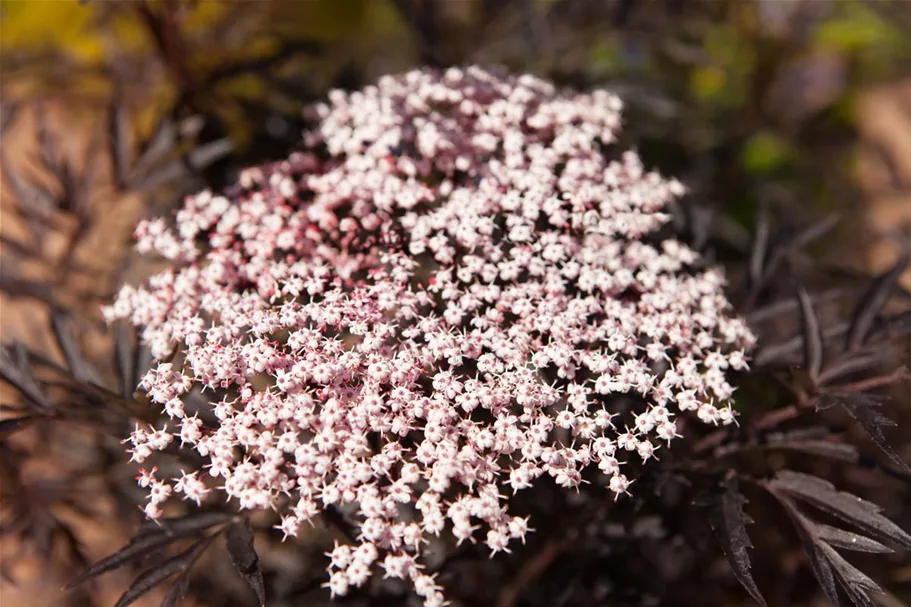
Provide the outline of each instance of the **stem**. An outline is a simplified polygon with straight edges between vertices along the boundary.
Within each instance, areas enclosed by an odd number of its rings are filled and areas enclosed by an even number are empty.
[[[878,388],[891,385],[900,381],[909,379],[910,376],[907,368],[903,368],[886,375],[877,376],[841,385],[831,386],[831,391],[855,393],[869,391]]]
[[[496,603],[497,607],[513,607],[518,601],[522,593],[537,577],[541,575],[566,548],[574,537],[575,533],[567,533],[563,537],[551,539],[542,550],[525,562],[517,574],[501,592]]]

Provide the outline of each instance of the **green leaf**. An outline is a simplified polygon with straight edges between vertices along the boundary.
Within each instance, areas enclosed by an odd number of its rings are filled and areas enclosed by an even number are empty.
[[[791,154],[787,142],[776,135],[766,132],[760,132],[753,136],[744,144],[741,155],[741,161],[743,166],[749,173],[758,175],[771,173],[778,169],[791,160]]]

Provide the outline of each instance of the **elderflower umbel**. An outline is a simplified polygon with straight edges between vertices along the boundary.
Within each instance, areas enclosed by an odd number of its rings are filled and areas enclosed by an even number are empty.
[[[678,434],[673,412],[692,410],[704,423],[732,423],[726,368],[743,369],[754,339],[742,321],[729,315],[720,272],[695,270],[697,254],[678,241],[646,238],[670,219],[664,209],[684,188],[645,169],[633,151],[608,162],[603,151],[617,140],[622,103],[611,93],[571,94],[529,75],[505,76],[473,67],[384,77],[375,85],[350,94],[337,91],[308,111],[319,126],[304,135],[304,150],[280,162],[243,171],[236,186],[221,194],[207,191],[187,198],[173,229],[159,219],[143,222],[136,231],[140,251],[156,251],[175,264],[140,288],[125,287],[105,315],[134,323],[157,360],[164,361],[179,347],[179,363],[158,362],[140,385],[168,418],[163,428],[137,428],[130,437],[132,460],[141,462],[176,439],[208,460],[208,466],[167,482],[144,472],[139,483],[150,490],[148,517],[161,516],[161,504],[175,492],[199,504],[215,486],[243,509],[277,509],[285,536],[293,536],[326,506],[340,507],[358,527],[360,545],[332,550],[328,588],[335,597],[363,584],[375,573],[408,580],[428,606],[443,604],[441,588],[420,564],[426,539],[450,529],[457,541],[483,541],[492,552],[506,551],[529,530],[527,520],[510,515],[506,497],[547,476],[566,488],[579,487],[585,467],[600,469],[607,492],[626,493],[633,482],[622,471],[627,456],[649,460]],[[212,426],[186,411],[181,398],[195,386],[211,396]],[[617,394],[638,405],[618,415]]]

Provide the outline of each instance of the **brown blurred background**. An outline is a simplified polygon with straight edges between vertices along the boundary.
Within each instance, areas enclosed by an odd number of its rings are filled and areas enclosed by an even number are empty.
[[[809,218],[834,210],[845,216],[825,254],[854,267],[881,270],[894,262],[911,226],[911,2],[848,0],[399,0],[151,1],[1,0],[0,5],[0,95],[2,102],[2,198],[0,205],[0,329],[4,343],[15,339],[61,360],[42,301],[67,312],[82,347],[100,361],[111,355],[111,342],[100,321],[99,307],[123,281],[135,281],[151,268],[129,252],[131,231],[138,217],[172,209],[182,195],[208,185],[229,183],[239,167],[280,156],[293,148],[303,125],[300,108],[333,87],[359,87],[380,75],[423,65],[494,63],[533,72],[576,88],[607,87],[627,100],[627,139],[636,144],[647,162],[682,178],[702,205],[725,215],[720,225],[734,247],[745,247],[757,207],[767,204],[776,214]],[[54,544],[54,559],[19,553],[20,546],[2,544],[2,569],[17,581],[0,581],[3,607],[54,605],[71,570],[53,565],[68,548]],[[16,438],[31,456],[21,473],[51,495],[62,461],[73,468],[94,463],[93,433],[65,439],[29,432]],[[64,508],[52,514],[73,523],[86,558],[96,559],[124,544],[132,530],[111,514],[111,525],[99,526],[77,510]],[[102,579],[93,594],[100,604],[112,604],[130,578],[116,573]],[[117,506],[97,490],[96,513],[114,513]],[[0,401],[14,399],[5,384]],[[91,482],[78,491],[95,491]]]

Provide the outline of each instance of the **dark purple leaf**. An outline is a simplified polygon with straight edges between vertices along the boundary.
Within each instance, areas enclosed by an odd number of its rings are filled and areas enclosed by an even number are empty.
[[[848,333],[846,346],[848,350],[854,350],[862,344],[869,333],[875,319],[887,301],[898,279],[908,266],[909,262],[909,256],[906,252],[890,270],[877,278],[862,298],[853,315],[851,326]]]
[[[123,323],[119,323],[114,327],[115,337],[114,345],[115,349],[115,365],[117,374],[120,380],[122,397],[129,399],[133,394],[137,386],[134,382],[135,378],[134,367],[135,354],[134,349],[127,341],[127,329]]]
[[[88,222],[91,208],[89,203],[92,190],[95,183],[97,160],[97,156],[91,148],[86,152],[87,159],[81,171],[81,175],[74,191],[72,204],[73,210],[83,225]],[[95,146],[94,142],[90,145]]]
[[[748,501],[739,490],[735,479],[729,478],[724,481],[723,487],[710,503],[709,520],[735,576],[752,597],[761,605],[767,605],[752,576],[748,549],[752,547],[745,526],[753,522],[744,512],[743,507]]]
[[[855,551],[873,553],[890,553],[894,552],[892,549],[870,538],[853,532],[822,524],[818,524],[817,529],[818,537],[833,547],[838,548]]]
[[[225,513],[202,513],[176,519],[164,519],[159,526],[153,522],[149,522],[149,526],[143,525],[134,539],[122,549],[89,566],[85,571],[67,585],[67,588],[72,588],[92,578],[145,557],[162,547],[178,540],[198,534],[213,526],[231,519],[232,515]]]
[[[860,460],[860,456],[856,448],[852,445],[845,443],[827,440],[806,440],[784,439],[778,440],[770,439],[768,443],[771,448],[808,454],[857,464]]]
[[[63,190],[62,196],[58,197],[57,202],[58,209],[65,211],[84,218],[87,207],[86,201],[82,199],[81,185],[71,165],[65,162],[61,162],[54,172],[55,177],[61,185]]]
[[[768,320],[790,312],[795,309],[799,308],[799,302],[791,299],[783,299],[758,308],[747,314],[747,318],[750,323],[758,323],[762,321]],[[811,300],[815,305],[835,301],[854,293],[858,289],[834,288],[811,296]]]
[[[133,383],[134,391],[142,376],[149,371],[154,361],[150,349],[142,344],[138,344],[136,348],[134,359],[134,378]]]
[[[10,347],[0,347],[0,377],[12,385],[33,404],[37,412],[46,415],[53,413],[54,409],[42,391],[33,374],[28,361],[27,352],[21,344],[17,343]]]
[[[118,93],[113,97],[108,110],[108,135],[115,182],[120,189],[126,188],[131,161],[129,138],[129,119],[123,99]]]
[[[25,258],[37,258],[40,253],[35,247],[21,242],[9,236],[0,233],[0,244],[4,245],[7,254],[11,253],[11,252]]]
[[[234,148],[234,143],[225,137],[202,145],[190,151],[185,158],[179,158],[165,164],[158,162],[166,156],[167,150],[173,148],[176,141],[176,135],[172,125],[165,125],[164,130],[156,137],[162,137],[160,144],[162,151],[159,157],[153,158],[151,153],[144,154],[137,163],[133,172],[140,176],[131,185],[141,191],[147,191],[189,175],[191,170],[196,171],[202,170],[231,152]],[[182,121],[178,126],[181,136],[191,136],[200,129],[204,121],[193,118]],[[153,140],[149,151],[158,146]]]
[[[762,345],[759,351],[754,357],[754,361],[757,366],[763,366],[774,362],[779,364],[784,360],[789,360],[790,356],[798,351],[803,346],[803,336],[801,334],[784,341],[767,345]],[[838,338],[846,333],[849,327],[848,323],[839,323],[822,330],[822,336],[824,341]]]
[[[883,320],[882,328],[885,332],[901,335],[905,335],[911,332],[911,310],[909,310]]]
[[[234,149],[234,143],[227,138],[223,138],[203,145],[190,152],[188,156],[188,164],[195,170],[200,170],[208,166],[227,155]]]
[[[95,370],[76,343],[70,330],[69,321],[60,310],[52,309],[52,328],[57,342],[74,377],[85,382],[93,383],[99,385],[103,384]]]
[[[0,412],[10,413],[15,415],[24,414],[28,413],[29,409],[27,406],[17,405],[13,405],[5,403],[0,403]]]
[[[174,580],[168,589],[160,604],[160,607],[176,607],[178,601],[182,598],[186,591],[189,579],[189,577],[185,574],[181,574],[178,578]]]
[[[36,419],[30,416],[25,416],[23,417],[12,418],[0,420],[0,439],[2,439],[13,433],[17,432],[22,429]]]
[[[169,535],[183,537],[234,519],[235,515],[227,512],[198,512],[187,516],[160,519],[156,521],[145,521],[140,527],[138,535],[141,537],[149,534],[164,533]]]
[[[768,484],[772,489],[813,505],[815,507],[854,525],[890,547],[907,550],[911,548],[911,537],[894,523],[880,513],[881,509],[876,505],[849,493],[837,491],[831,483],[814,476],[787,470],[782,470]]]
[[[870,578],[848,562],[831,546],[825,542],[819,542],[819,549],[822,554],[826,558],[841,584],[854,604],[859,607],[877,607],[877,603],[870,598],[870,594],[884,594],[882,589]]]
[[[47,114],[43,104],[40,103],[35,106],[35,116],[39,149],[41,160],[46,167],[56,174],[59,169],[58,147],[55,136],[49,127],[47,118]]]
[[[820,425],[814,426],[807,426],[780,432],[769,433],[766,438],[770,442],[798,441],[801,440],[824,438],[832,434],[832,429],[826,426]]]
[[[177,131],[182,138],[187,139],[193,138],[199,135],[206,123],[206,119],[202,116],[197,114],[181,119],[177,124]]]
[[[178,159],[162,167],[143,175],[141,179],[137,179],[135,183],[131,184],[135,189],[141,192],[146,192],[179,179],[186,177],[189,173],[185,163],[182,159]]]
[[[689,207],[689,229],[692,235],[691,246],[696,250],[703,250],[712,233],[711,229],[716,221],[713,210],[702,206],[693,205]]]
[[[762,204],[757,215],[756,226],[756,230],[751,249],[749,261],[749,277],[751,286],[754,290],[758,289],[761,284],[763,275],[763,266],[766,259],[768,245],[770,226],[767,204]]]
[[[709,208],[692,206],[693,210],[699,214],[692,217],[697,222],[701,221],[705,228],[712,230],[705,237],[712,236],[734,250],[746,254],[750,247],[750,237],[748,232],[736,221],[724,214],[715,212]],[[710,261],[714,253],[713,249],[704,251],[705,258],[703,262]],[[695,223],[691,228],[698,227]],[[662,102],[656,99],[655,101]]]
[[[804,288],[799,288],[798,293],[798,300],[800,308],[803,331],[804,364],[809,376],[815,384],[821,370],[823,358],[823,342],[818,321],[809,297]]]
[[[352,524],[348,521],[343,513],[336,507],[330,505],[323,510],[322,515],[322,519],[329,525],[341,532],[348,540],[353,541],[356,539],[356,533]]]
[[[810,226],[795,236],[781,247],[774,251],[766,265],[763,275],[763,280],[768,280],[777,270],[782,260],[792,253],[807,246],[833,229],[840,220],[839,214],[832,214],[822,220]]]
[[[206,76],[205,85],[210,87],[225,79],[248,73],[255,73],[259,75],[267,75],[269,68],[285,60],[298,53],[315,54],[324,48],[323,44],[315,41],[287,41],[273,54],[266,56],[244,59],[217,67],[209,72]]]
[[[855,352],[850,354],[846,353],[841,359],[830,364],[819,374],[819,384],[829,383],[833,381],[852,374],[868,370],[881,365],[892,358],[895,354],[894,349],[885,344],[871,352]]]
[[[0,151],[0,168],[5,179],[5,183],[9,186],[16,197],[20,211],[34,213],[40,209],[42,217],[48,215],[56,205],[55,197],[44,188],[36,184],[29,183],[11,166],[4,152]]]
[[[786,243],[785,249],[790,252],[802,249],[829,232],[840,222],[841,216],[837,213],[833,213],[800,232]]]
[[[820,397],[819,408],[825,408],[834,404],[840,404],[858,424],[870,438],[904,473],[911,475],[911,468],[889,444],[883,432],[884,428],[895,427],[896,423],[881,413],[878,409],[881,405],[877,400],[862,394],[847,394],[831,393]]]
[[[131,185],[136,175],[144,175],[153,167],[174,151],[177,141],[176,130],[171,119],[163,119],[157,124],[154,133],[140,147],[139,157],[134,164],[131,177]]]
[[[19,112],[21,106],[20,102],[11,101],[13,102],[3,102],[0,106],[0,134],[4,133],[14,121]]]
[[[784,507],[794,524],[811,566],[813,573],[826,595],[835,607],[840,607],[840,600],[834,574],[825,554],[819,547],[825,543],[818,541],[815,523],[804,516],[793,501],[773,490],[772,493]]]
[[[29,297],[54,306],[54,301],[52,288],[50,284],[31,281],[13,275],[4,267],[0,274],[0,291],[14,297]]]
[[[245,521],[232,523],[227,529],[227,548],[232,561],[249,586],[253,589],[261,606],[265,606],[265,585],[257,554],[254,547],[254,537]]]
[[[205,551],[214,539],[214,534],[200,540],[190,548],[176,556],[169,559],[160,564],[141,573],[116,603],[114,607],[127,607],[165,580],[173,575],[186,573]]]
[[[69,563],[76,567],[84,567],[89,561],[82,544],[79,540],[74,530],[66,524],[55,518],[59,535],[62,536],[64,545],[69,556]],[[71,507],[73,506],[73,500],[66,499],[62,502]],[[86,514],[85,509],[77,507],[73,509],[81,514]]]

